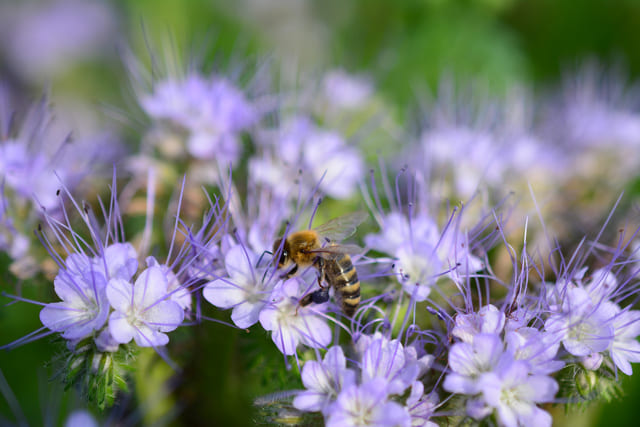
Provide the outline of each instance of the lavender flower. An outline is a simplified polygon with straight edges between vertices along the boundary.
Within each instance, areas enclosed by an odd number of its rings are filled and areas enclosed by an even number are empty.
[[[241,133],[257,122],[258,118],[257,113],[240,89],[221,76],[204,77],[195,73],[191,73],[183,79],[168,79],[158,82],[151,94],[143,95],[140,100],[141,106],[152,119],[167,121],[183,129],[188,133],[186,147],[191,156],[201,159],[215,159],[222,165],[237,162],[241,153],[241,142],[239,138]]]
[[[104,274],[92,268],[89,259],[80,255],[70,255],[65,262],[65,268],[61,270],[54,280],[55,293],[64,301],[46,305],[40,313],[40,318],[44,326],[54,331],[61,333],[62,337],[69,340],[76,341],[91,335],[95,331],[100,330],[105,323],[109,313],[109,303],[107,299],[106,288],[107,283]]]
[[[412,385],[409,397],[407,399],[405,407],[406,407],[411,417],[411,426],[435,427],[438,425],[434,422],[429,420],[433,415],[437,407],[438,401],[437,394],[424,394],[424,385],[419,381],[415,381]]]
[[[76,410],[69,415],[66,420],[64,427],[99,427],[99,425],[91,413],[85,410]]]
[[[344,389],[355,383],[355,372],[346,367],[346,360],[342,348],[338,346],[333,346],[327,351],[322,362],[310,361],[306,362],[303,368],[301,376],[303,384],[307,389],[297,395],[293,402],[295,408],[305,411],[319,411],[326,415],[329,414],[328,410],[331,402],[335,401],[340,392]]]
[[[134,284],[124,279],[116,278],[110,280],[107,289],[107,295],[109,302],[115,310],[109,317],[109,330],[115,341],[124,344],[134,339],[137,345],[142,347],[167,345],[169,338],[165,333],[175,330],[184,319],[184,311],[177,303],[168,299],[168,279],[160,267],[149,267],[140,274]]]
[[[415,180],[412,176],[407,184],[411,186],[411,192],[407,198],[412,207],[407,215],[403,211],[403,201],[399,193],[390,213],[374,212],[377,221],[382,229],[381,233],[365,236],[365,242],[371,248],[391,255],[396,275],[404,290],[416,301],[426,300],[436,282],[442,277],[447,276],[459,285],[469,276],[483,269],[485,263],[470,251],[473,245],[468,235],[461,229],[462,213],[454,211],[444,229],[440,231],[430,212],[430,206],[422,199],[421,190],[424,184],[416,172]],[[379,195],[374,195],[376,201]],[[370,203],[371,209],[376,209]],[[391,195],[386,195],[392,200]],[[376,210],[380,210],[379,205]]]
[[[338,132],[318,128],[308,117],[300,116],[286,120],[276,132],[265,132],[260,136],[265,153],[258,157],[251,159],[250,166],[257,182],[272,187],[276,196],[298,195],[293,191],[297,186],[296,181],[302,179],[303,192],[307,192],[318,186],[321,192],[337,199],[346,199],[353,195],[364,171],[362,156],[355,148],[349,146]]]
[[[609,347],[613,332],[613,328],[609,321],[611,317],[610,306],[603,304],[594,304],[586,291],[579,288],[567,288],[562,304],[562,311],[549,317],[545,324],[545,328],[549,333],[558,335],[567,351],[576,356],[586,356],[592,353],[603,351]]]
[[[632,368],[630,362],[640,362],[640,343],[636,340],[640,333],[640,311],[636,310],[622,310],[616,307],[612,323],[614,331],[614,336],[609,348],[609,353],[613,362],[617,368],[627,375],[632,375]]]
[[[3,30],[1,47],[16,75],[34,81],[49,81],[54,77],[81,61],[105,55],[111,49],[104,49],[116,36],[116,17],[113,9],[107,4],[95,1],[57,0],[44,5],[28,2],[3,4],[0,10],[0,25]]]
[[[386,382],[383,378],[377,378],[361,385],[352,385],[341,392],[330,410],[326,425],[331,427],[344,426],[411,426],[411,417],[406,409],[399,404],[388,400]]]
[[[259,321],[264,329],[272,332],[272,340],[283,354],[288,355],[295,354],[297,347],[300,343],[312,348],[320,348],[328,346],[332,340],[331,331],[325,320],[314,312],[318,307],[301,307],[297,304],[301,296],[299,278],[295,277],[279,283],[273,289],[268,305],[263,308],[259,315]]]
[[[546,330],[557,336],[569,353],[582,358],[583,365],[591,369],[597,369],[602,361],[601,353],[608,350],[616,366],[627,374],[631,373],[630,361],[637,361],[635,338],[638,334],[638,317],[635,310],[622,309],[614,302],[609,299],[617,299],[619,285],[615,275],[609,268],[597,270],[593,273],[591,280],[584,281],[585,267],[574,273],[572,281],[565,277],[549,289],[548,298],[552,312],[545,324]]]
[[[225,266],[228,277],[222,277],[209,282],[204,286],[203,297],[212,304],[223,309],[233,308],[231,318],[236,325],[241,328],[247,328],[258,322],[262,310],[265,306],[272,289],[276,284],[276,280],[271,280],[273,275],[273,269],[261,268],[255,268],[258,257],[248,248],[241,244],[236,244],[227,251],[225,258]]]
[[[453,344],[449,351],[449,365],[452,372],[447,375],[443,384],[444,389],[454,393],[475,395],[480,392],[480,381],[483,373],[492,372],[497,366],[504,352],[504,345],[500,337],[495,334],[478,334],[473,337],[472,343],[463,342]]]
[[[338,108],[347,110],[359,108],[368,101],[373,94],[373,90],[371,82],[364,78],[359,76],[351,75],[340,69],[327,72],[322,81],[323,94],[327,102]]]
[[[377,378],[383,378],[386,382],[387,394],[401,394],[414,383],[432,362],[433,356],[426,355],[418,361],[416,351],[411,347],[406,348],[397,340],[389,340],[377,332],[373,337],[361,336],[357,344],[360,349],[364,348],[361,358],[362,384]]]
[[[501,424],[510,427],[529,425],[534,426],[550,426],[552,419],[550,414],[535,405],[539,403],[552,402],[558,390],[558,384],[552,378],[540,375],[530,375],[529,366],[523,361],[511,361],[499,365],[495,371],[484,374],[479,384],[483,399],[489,407],[496,410]]]

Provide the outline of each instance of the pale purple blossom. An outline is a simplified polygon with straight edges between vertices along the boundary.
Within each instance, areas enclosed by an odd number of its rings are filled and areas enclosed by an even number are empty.
[[[337,199],[346,199],[353,196],[364,173],[364,164],[361,153],[355,148],[349,145],[338,132],[318,127],[308,117],[301,116],[290,119],[282,124],[278,130],[264,133],[261,137],[264,153],[250,160],[250,166],[257,182],[274,188],[274,193],[280,196],[297,196],[297,188],[301,183],[304,191],[310,191],[317,186],[322,193]]]
[[[302,411],[318,411],[328,415],[328,409],[330,404],[335,401],[339,393],[344,389],[355,383],[355,372],[346,367],[346,360],[342,348],[338,346],[333,346],[327,351],[322,362],[312,361],[307,361],[304,366],[301,375],[302,381],[307,390],[300,393],[296,396],[293,402],[293,406]]]
[[[336,107],[346,110],[360,108],[372,97],[373,93],[372,83],[364,77],[349,74],[343,70],[338,69],[327,72],[322,81],[323,94],[327,102]]]
[[[411,425],[417,427],[437,427],[436,423],[430,420],[436,410],[438,403],[438,399],[437,395],[433,393],[429,394],[424,394],[424,386],[422,382],[417,381],[412,384],[409,397],[407,398],[405,407],[406,407],[411,417]]]
[[[64,269],[60,271],[54,280],[54,289],[61,302],[47,304],[40,312],[40,318],[44,326],[54,331],[59,332],[63,338],[74,341],[89,336],[94,332],[102,328],[106,321],[109,314],[109,303],[107,299],[106,288],[107,283],[104,274],[90,267],[89,260],[81,255],[73,255],[67,258]]]
[[[413,215],[410,220],[406,216],[396,212],[392,212],[380,219],[382,232],[378,234],[368,235],[365,239],[367,245],[374,249],[393,255],[396,276],[402,285],[404,290],[417,301],[424,301],[430,293],[432,287],[442,276],[446,276],[458,283],[462,282],[467,275],[474,273],[484,268],[484,262],[470,251],[470,245],[463,233],[459,231],[455,225],[449,225],[443,232],[439,231],[434,221],[424,214]]]
[[[613,362],[618,369],[627,375],[632,375],[632,368],[630,362],[640,362],[640,344],[636,339],[640,334],[640,311],[636,310],[622,310],[616,306],[614,310],[614,316],[612,322],[612,326],[614,330],[614,336],[609,348],[609,353]]]
[[[426,364],[431,363],[427,360],[417,361],[415,349],[410,347],[406,349],[398,339],[390,340],[380,334],[376,334],[372,337],[361,337],[357,344],[361,351],[361,382],[365,383],[377,378],[385,379],[386,394],[401,394],[415,382]]]
[[[476,312],[468,314],[458,314],[455,318],[455,326],[452,331],[452,335],[465,342],[472,343],[474,336],[480,333],[487,333],[500,334],[504,327],[506,318],[504,312],[500,311],[493,304],[488,304]]]
[[[157,120],[165,120],[188,131],[186,147],[191,156],[201,159],[215,159],[222,165],[238,162],[242,147],[239,135],[258,121],[258,113],[242,91],[231,82],[220,76],[205,77],[192,72],[183,79],[168,78],[156,83],[152,93],[142,96],[140,100],[141,106],[150,117]]]
[[[505,341],[507,350],[513,354],[514,359],[528,362],[530,371],[534,374],[547,375],[559,370],[566,364],[562,361],[557,359],[557,356],[560,345],[560,339],[554,334],[550,334],[531,327],[521,327],[505,332]]]
[[[545,322],[545,329],[548,333],[558,336],[567,351],[576,356],[586,356],[592,353],[606,350],[609,346],[614,335],[614,330],[610,321],[612,317],[612,307],[613,303],[607,302],[594,303],[587,291],[579,287],[571,286],[565,286],[561,306],[561,311],[551,315]]]
[[[134,339],[137,345],[144,347],[166,345],[169,339],[166,333],[175,330],[182,322],[184,318],[184,310],[175,302],[170,299],[168,293],[168,281],[166,275],[160,267],[152,266],[143,271],[138,277],[134,283],[120,278],[115,278],[110,280],[107,287],[107,296],[111,305],[115,311],[109,316],[109,330],[114,340],[123,344],[127,343]]]
[[[99,425],[95,419],[88,410],[75,410],[68,416],[65,422],[64,427],[99,427]]]
[[[407,427],[411,426],[411,417],[406,408],[395,402],[388,400],[386,381],[381,378],[376,378],[368,382],[360,385],[354,384],[343,390],[339,395],[335,403],[331,407],[325,424],[329,427],[349,427],[372,426]]]
[[[23,2],[5,3],[0,8],[0,47],[6,56],[8,64],[17,75],[28,80],[42,82],[49,81],[55,76],[68,70],[79,62],[107,56],[112,50],[104,47],[111,46],[117,35],[116,13],[108,3],[93,0],[89,1],[71,0],[56,0],[44,3],[27,1]]]
[[[500,424],[508,427],[525,426],[550,426],[552,421],[551,415],[537,406],[537,403],[552,402],[559,388],[556,381],[549,377],[541,375],[530,375],[528,364],[522,361],[512,361],[508,363],[504,363],[496,370],[482,375],[479,386],[483,398],[487,405],[496,410]]]
[[[494,371],[504,353],[504,345],[501,338],[495,334],[478,334],[473,337],[472,343],[462,342],[456,343],[452,345],[449,351],[449,366],[451,370],[447,375],[443,384],[443,388],[448,391],[454,393],[474,395],[481,391],[479,382],[483,374]]]
[[[241,244],[235,244],[226,252],[224,264],[226,271],[226,275],[209,282],[205,286],[203,290],[203,297],[212,304],[223,309],[233,308],[231,318],[236,325],[241,328],[247,328],[258,322],[262,310],[266,305],[272,289],[277,281],[273,279],[274,271],[265,267],[255,267],[259,257],[247,247]]]
[[[280,351],[286,355],[293,355],[300,343],[313,348],[321,348],[326,347],[331,343],[332,337],[331,331],[324,318],[313,312],[322,306],[312,307],[313,306],[299,307],[298,302],[302,295],[298,276],[288,280],[280,282],[275,286],[269,299],[269,303],[263,308],[259,315],[259,321],[264,329],[271,332],[272,340]]]
[[[167,278],[168,284],[167,290],[170,299],[178,304],[181,308],[187,312],[190,311],[192,303],[192,295],[188,288],[182,285],[177,275],[172,271],[170,267],[165,264],[161,264],[153,257],[147,257],[146,262],[148,267],[156,266],[162,269],[163,272]]]

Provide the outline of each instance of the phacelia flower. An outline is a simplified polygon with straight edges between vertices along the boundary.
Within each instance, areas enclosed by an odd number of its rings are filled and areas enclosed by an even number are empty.
[[[433,285],[443,276],[448,276],[458,284],[469,274],[474,273],[484,268],[484,263],[481,259],[470,252],[470,244],[462,233],[456,229],[456,224],[450,224],[444,232],[440,232],[434,222],[426,214],[416,214],[409,218],[398,212],[393,212],[380,219],[382,233],[367,236],[365,240],[368,246],[393,256],[394,266],[397,276],[405,291],[417,301],[422,301],[427,298]]]
[[[293,402],[294,407],[300,410],[312,412],[317,411],[322,412],[327,415],[327,411],[331,402],[335,401],[339,393],[345,388],[355,383],[355,372],[346,367],[346,360],[342,348],[338,346],[333,346],[327,351],[322,362],[312,361],[307,361],[304,366],[301,375],[303,384],[307,389],[296,396]]]
[[[184,318],[184,310],[175,302],[170,300],[168,294],[168,279],[160,267],[149,267],[141,273],[133,284],[129,281],[118,278],[111,279],[107,287],[107,296],[115,311],[109,316],[109,330],[115,341],[125,344],[134,339],[137,345],[142,347],[166,345],[170,338],[164,333],[175,330],[182,322]]]
[[[199,159],[215,159],[222,165],[237,162],[241,153],[240,134],[258,121],[257,112],[241,90],[225,78],[218,76],[204,77],[195,73],[191,73],[183,79],[167,79],[156,83],[152,93],[142,96],[140,103],[147,114],[153,119],[166,121],[183,129],[188,133],[186,145],[190,155]]]
[[[550,414],[538,407],[537,403],[552,402],[559,388],[556,381],[549,377],[541,375],[530,375],[528,364],[521,361],[512,361],[502,365],[495,371],[484,374],[479,383],[483,398],[487,405],[496,410],[501,424],[509,427],[524,426],[550,426],[552,419]]]
[[[203,293],[204,298],[212,304],[223,309],[233,308],[231,318],[236,325],[241,328],[247,328],[258,322],[262,310],[266,305],[272,289],[276,282],[273,278],[273,270],[265,267],[256,267],[258,257],[248,248],[241,244],[235,244],[225,255],[225,267],[227,276],[216,279],[207,283],[204,288]]]
[[[313,309],[309,306],[301,307],[297,304],[301,295],[299,280],[298,276],[278,283],[274,288],[267,304],[259,314],[259,321],[264,329],[272,332],[272,340],[280,351],[286,355],[294,355],[297,347],[300,343],[313,348],[320,348],[328,346],[332,339],[331,330],[324,319],[312,311],[319,307]]]
[[[279,130],[265,133],[261,137],[264,153],[250,160],[251,169],[256,178],[256,182],[274,187],[274,193],[282,196],[297,197],[297,187],[302,179],[303,192],[310,191],[317,186],[322,193],[337,199],[345,199],[351,197],[357,189],[357,185],[363,176],[364,166],[362,155],[353,147],[349,146],[339,133],[317,127],[308,117],[299,116],[284,122]]]
[[[322,81],[323,90],[323,94],[326,100],[334,106],[343,109],[353,109],[361,107],[373,95],[373,90],[371,82],[362,77],[351,75],[342,70],[334,70],[326,73]]]
[[[331,427],[346,426],[354,427],[359,426],[391,426],[395,427],[399,426],[406,427],[411,426],[411,417],[406,409],[398,403],[388,400],[386,381],[381,378],[377,378],[361,385],[354,384],[342,391],[330,409],[326,425]]]
[[[106,277],[98,270],[91,267],[90,260],[79,255],[70,255],[65,262],[65,268],[60,271],[54,280],[54,290],[62,302],[48,304],[40,311],[40,318],[44,326],[54,331],[61,333],[62,337],[68,340],[75,341],[91,335],[95,331],[100,330],[105,323],[109,313],[109,304],[106,293]]]

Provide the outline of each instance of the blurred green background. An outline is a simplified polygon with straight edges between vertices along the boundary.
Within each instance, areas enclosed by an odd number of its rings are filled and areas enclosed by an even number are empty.
[[[218,56],[239,60],[268,54],[310,71],[338,67],[372,76],[382,96],[393,106],[402,124],[407,110],[427,91],[435,89],[443,76],[485,85],[499,95],[514,84],[526,84],[541,89],[558,82],[566,72],[574,70],[587,60],[595,59],[604,65],[621,64],[632,79],[640,74],[640,1],[634,0],[401,0],[315,0],[239,0],[235,1],[177,0],[106,1],[114,18],[110,41],[103,45],[100,55],[68,63],[64,69],[25,80],[5,52],[0,59],[0,76],[36,96],[48,87],[54,101],[75,95],[100,108],[127,113],[133,98],[120,54],[126,45],[144,59],[149,46],[159,46],[171,39],[179,59],[185,62],[204,53],[211,60]],[[267,372],[261,358],[281,358],[264,332],[257,328],[248,333],[207,322],[195,328],[186,328],[172,341],[170,352],[184,369],[180,381],[162,385],[171,375],[170,369],[150,353],[139,358],[137,402],[147,402],[147,409],[134,413],[126,402],[114,410],[113,418],[125,417],[127,426],[154,421],[178,425],[232,425],[249,421],[255,416],[246,412],[255,396],[287,387],[286,371]],[[49,373],[42,361],[50,360],[55,351],[46,338],[0,355],[0,367],[30,425],[61,425],[69,410],[81,404],[72,395],[62,395],[58,384],[48,381]],[[557,425],[627,425],[636,420],[636,403],[640,398],[640,377],[623,378],[625,397],[618,402],[590,406],[584,413],[565,416],[561,405],[554,410]],[[0,307],[0,327],[3,345],[39,327],[38,308],[23,304]],[[42,301],[54,300],[51,291],[38,284],[23,287],[23,296]],[[7,20],[18,4],[29,3],[36,11],[49,6],[51,1],[14,2],[3,0],[0,11]],[[178,400],[168,400],[173,409],[158,417],[152,412],[170,388]],[[0,402],[1,423],[16,420],[6,401]],[[124,133],[133,139],[140,129],[125,119]],[[11,44],[14,34],[6,29],[0,32],[3,45]],[[260,349],[251,346],[254,342],[262,342]],[[2,288],[12,292],[14,283]]]

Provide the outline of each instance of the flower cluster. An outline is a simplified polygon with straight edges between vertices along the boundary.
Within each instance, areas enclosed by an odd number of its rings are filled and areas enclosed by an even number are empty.
[[[300,424],[312,416],[330,426],[423,426],[473,422],[511,426],[552,424],[554,405],[611,399],[621,374],[633,375],[632,363],[640,362],[640,311],[633,307],[638,298],[637,234],[621,226],[619,242],[611,248],[604,225],[598,236],[555,237],[543,218],[546,211],[532,196],[541,224],[534,226],[512,204],[504,184],[529,182],[532,195],[557,183],[561,190],[571,186],[574,151],[603,152],[598,144],[610,123],[620,124],[616,147],[633,147],[635,119],[588,98],[550,108],[569,125],[565,133],[554,130],[553,120],[535,112],[523,91],[503,102],[461,102],[443,87],[439,101],[427,108],[418,143],[404,146],[366,173],[374,145],[344,122],[369,121],[368,111],[380,112],[371,81],[334,69],[291,96],[261,87],[269,70],[260,69],[248,80],[223,70],[167,73],[154,69],[146,80],[141,67],[133,66],[137,102],[148,124],[131,156],[79,143],[71,150],[71,140],[51,138],[49,106],[43,101],[19,121],[0,103],[0,250],[9,255],[12,273],[21,279],[35,275],[48,285],[45,303],[24,296],[17,285],[10,299],[39,305],[42,328],[3,347],[8,349],[49,335],[62,344],[60,377],[103,409],[127,392],[142,355],[160,356],[176,376],[183,375],[201,349],[189,336],[210,321],[230,327],[229,333],[243,334],[237,346],[252,346],[238,357],[253,358],[247,369],[260,370],[259,384],[277,384],[282,400],[273,412],[294,415]],[[110,196],[105,203],[87,178],[92,170],[111,161],[125,166],[111,181]],[[580,117],[588,106],[603,113],[580,133]],[[154,221],[157,206],[168,206],[165,221]],[[183,344],[192,349],[170,357],[173,346]],[[45,261],[33,246],[43,247],[53,261]],[[575,142],[573,147],[551,143],[563,138]],[[28,235],[37,225],[38,246]],[[579,242],[568,260],[566,249]],[[522,229],[525,240],[511,240]],[[181,336],[174,330],[192,327]]]
[[[341,347],[335,346],[328,349],[322,361],[309,361],[305,363],[301,375],[302,381],[307,390],[298,394],[293,402],[294,407],[304,411],[320,411],[325,417],[327,425],[336,426],[381,425],[434,425],[428,421],[437,406],[437,395],[424,395],[424,385],[419,380],[430,367],[433,361],[433,355],[418,355],[418,350],[412,346],[404,347],[398,339],[391,340],[378,332],[373,335],[361,335],[356,343],[357,360],[353,361],[353,368],[347,367],[347,360]],[[403,397],[404,406],[393,400]]]

